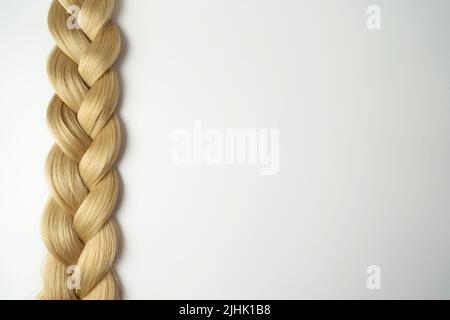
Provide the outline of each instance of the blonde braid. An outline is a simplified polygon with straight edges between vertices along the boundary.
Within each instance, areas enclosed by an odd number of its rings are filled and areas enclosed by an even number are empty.
[[[47,163],[47,173],[52,193],[44,214],[42,231],[43,237],[50,254],[44,272],[44,289],[40,295],[41,299],[61,300],[94,299],[118,299],[118,288],[112,268],[117,248],[117,238],[115,225],[111,218],[118,195],[118,179],[114,166],[120,147],[120,125],[115,113],[119,92],[118,77],[112,67],[120,52],[120,35],[117,26],[111,21],[116,5],[116,0],[53,0],[49,14],[49,28],[57,44],[49,59],[48,72],[56,93],[49,106],[48,113],[49,126],[56,140],[56,144],[51,151]],[[76,291],[68,288],[66,271],[69,266],[77,266],[81,272],[81,286]],[[79,27],[71,30],[68,26],[69,12],[74,5],[79,6]]]

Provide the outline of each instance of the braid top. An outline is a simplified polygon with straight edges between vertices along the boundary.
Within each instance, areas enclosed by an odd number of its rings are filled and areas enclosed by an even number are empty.
[[[118,286],[112,269],[117,249],[117,239],[115,223],[111,219],[118,195],[119,181],[114,167],[120,146],[120,126],[115,112],[118,101],[119,85],[117,74],[112,68],[120,52],[120,36],[118,28],[112,21],[116,5],[116,0],[53,0],[48,17],[49,27],[57,45],[51,54],[48,65],[48,74],[56,92],[48,108],[48,123],[56,142],[48,157],[46,170],[51,189],[51,196],[45,210],[42,229],[43,238],[50,254],[44,272],[44,288],[40,295],[41,299],[61,300],[118,299]],[[71,265],[79,269],[81,278],[80,287],[74,290],[67,286],[68,276],[66,272]],[[80,7],[79,18],[79,28],[70,29],[67,25],[73,5]]]

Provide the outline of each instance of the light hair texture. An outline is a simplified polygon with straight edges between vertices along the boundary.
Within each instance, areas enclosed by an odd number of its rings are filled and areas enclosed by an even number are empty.
[[[114,166],[119,152],[121,138],[119,122],[115,112],[119,97],[119,81],[113,65],[118,57],[121,43],[119,30],[112,20],[116,7],[116,0],[53,0],[48,17],[49,28],[57,44],[49,59],[48,74],[56,93],[50,103],[47,114],[49,127],[56,141],[47,160],[46,171],[52,193],[45,210],[42,226],[42,237],[50,253],[43,272],[44,287],[38,298],[44,300],[111,300],[119,298],[118,284],[113,269],[118,243],[116,226],[112,216],[118,198],[119,180]],[[71,289],[68,285],[68,268],[75,266],[80,270],[81,286],[77,289]],[[79,8],[79,28],[69,28],[67,24],[73,5]]]

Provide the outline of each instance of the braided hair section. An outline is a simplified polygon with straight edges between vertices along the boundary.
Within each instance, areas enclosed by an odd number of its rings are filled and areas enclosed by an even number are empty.
[[[116,7],[116,0],[53,0],[48,17],[49,28],[57,46],[50,55],[48,66],[48,74],[56,93],[50,103],[47,114],[49,127],[56,141],[47,160],[46,171],[51,191],[51,195],[45,210],[42,226],[42,237],[50,253],[44,271],[44,287],[39,298],[53,300],[118,299],[118,283],[112,269],[117,250],[117,233],[116,226],[111,216],[118,198],[119,180],[114,166],[119,152],[121,139],[119,121],[115,113],[119,97],[119,80],[113,65],[118,57],[121,43],[119,30],[112,20]],[[68,284],[68,270],[74,266],[80,279],[79,287],[71,288]],[[73,13],[73,7],[79,8],[77,28],[69,28],[67,23]]]

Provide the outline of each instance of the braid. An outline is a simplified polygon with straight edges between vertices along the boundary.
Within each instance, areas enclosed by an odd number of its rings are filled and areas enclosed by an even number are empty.
[[[120,35],[117,27],[111,20],[115,10],[116,0],[53,0],[49,14],[49,27],[57,45],[49,58],[48,73],[56,92],[48,108],[48,123],[56,142],[48,157],[46,170],[52,193],[44,214],[42,232],[44,241],[50,253],[44,271],[44,288],[39,298],[54,300],[118,299],[118,288],[112,268],[117,249],[117,239],[115,223],[111,219],[118,195],[118,179],[114,166],[120,147],[120,126],[115,111],[118,100],[119,84],[117,74],[112,68],[120,50]],[[77,266],[81,276],[81,286],[76,291],[68,287],[66,273],[69,266]],[[72,5],[79,6],[79,28],[69,29],[67,23]]]

